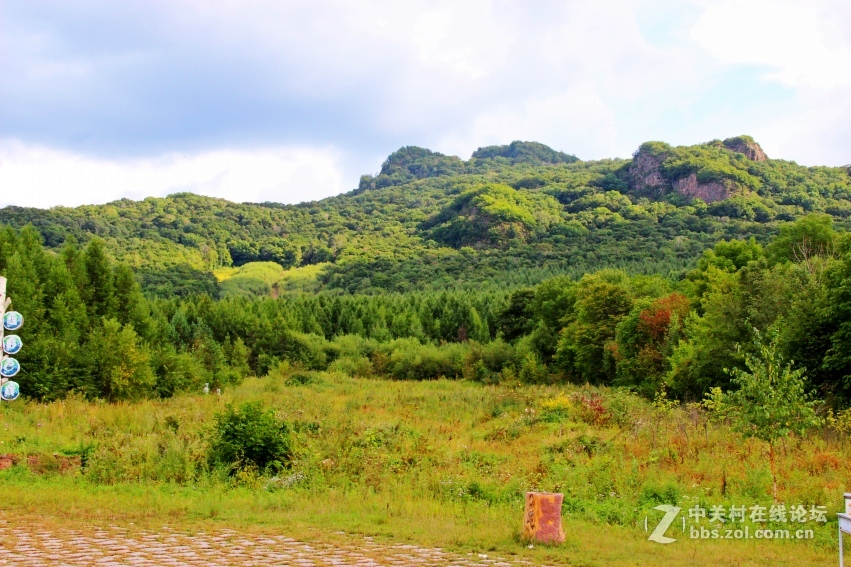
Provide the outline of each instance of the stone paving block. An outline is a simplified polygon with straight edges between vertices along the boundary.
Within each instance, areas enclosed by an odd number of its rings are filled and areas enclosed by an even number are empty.
[[[182,533],[167,525],[157,532],[129,530],[119,526],[112,526],[108,529],[94,528],[89,532],[79,530],[35,531],[17,525],[5,533],[11,535],[0,549],[0,567],[8,565],[31,567],[145,567],[149,566],[164,567],[397,567],[510,567],[532,564],[527,561],[510,562],[502,558],[470,554],[466,558],[437,548],[424,548],[409,544],[380,545],[367,535],[359,542],[338,544],[299,541],[283,535],[260,535],[252,537],[229,530],[210,532]]]

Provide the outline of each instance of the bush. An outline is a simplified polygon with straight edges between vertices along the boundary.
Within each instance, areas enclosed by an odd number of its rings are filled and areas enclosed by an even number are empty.
[[[361,357],[368,357],[372,355],[378,347],[378,343],[376,340],[364,337],[355,334],[339,335],[333,339],[328,346],[327,351],[331,354],[333,359],[340,358],[350,358],[355,359]]]
[[[518,378],[523,382],[531,384],[542,384],[548,381],[549,375],[546,366],[541,363],[533,352],[527,352],[520,366]]]
[[[493,381],[492,375],[501,373],[505,368],[514,366],[516,357],[514,347],[500,338],[486,344],[481,344],[471,340],[465,358],[465,376],[471,379],[481,381]]]
[[[436,379],[442,377],[451,379],[461,377],[464,369],[464,359],[467,347],[461,344],[451,343],[438,346],[428,344],[422,345],[415,339],[398,339],[385,345],[387,355],[386,370],[393,378],[403,380],[419,380]]]
[[[680,487],[676,484],[672,482],[661,484],[651,482],[642,487],[641,493],[639,497],[639,504],[643,507],[649,507],[661,504],[677,505],[682,498],[682,493]]]
[[[288,386],[299,386],[317,383],[319,380],[314,372],[296,370],[290,374],[284,383]]]
[[[152,359],[156,377],[155,392],[162,397],[170,397],[179,391],[200,390],[205,382],[209,382],[211,378],[209,373],[191,353],[183,352],[177,352],[170,344],[160,350],[154,351]]]
[[[255,468],[262,472],[276,472],[288,466],[291,462],[293,450],[288,425],[276,418],[273,409],[264,409],[262,402],[248,402],[236,409],[232,404],[228,404],[223,412],[216,415],[210,441],[209,456],[211,463],[230,467],[232,474],[241,469]]]
[[[367,377],[372,376],[373,372],[372,364],[368,358],[362,357],[352,358],[348,357],[337,358],[328,368],[329,372],[339,372],[352,377]]]
[[[284,351],[284,358],[295,364],[310,370],[324,370],[327,366],[327,355],[325,350],[328,344],[324,338],[315,334],[303,333],[292,331],[286,333],[283,343]]]

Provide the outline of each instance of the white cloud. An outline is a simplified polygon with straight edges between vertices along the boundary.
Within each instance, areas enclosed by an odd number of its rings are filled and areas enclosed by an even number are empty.
[[[0,142],[0,206],[13,205],[45,208],[57,205],[70,206],[105,203],[125,197],[137,199],[184,191],[241,202],[271,201],[289,203],[318,199],[339,193],[346,189],[340,168],[338,151],[331,149],[297,148],[279,148],[244,151],[229,150],[205,152],[192,155],[170,154],[148,159],[110,160],[87,157],[41,147],[34,147],[12,141]]]
[[[617,111],[619,105],[639,103],[642,99],[664,97],[693,76],[696,67],[682,52],[654,47],[641,33],[637,15],[642,6],[623,0],[610,0],[595,3],[557,2],[534,6],[494,2],[463,4],[467,8],[453,11],[440,4],[418,22],[410,39],[417,47],[417,56],[390,81],[393,94],[379,124],[387,130],[400,133],[416,131],[431,133],[412,142],[432,144],[436,149],[466,157],[478,146],[507,143],[516,139],[536,140],[589,159],[629,154],[645,137],[630,130],[630,117]],[[429,30],[424,39],[418,32]]]
[[[477,116],[471,128],[463,132],[448,136],[437,145],[446,153],[456,153],[466,157],[470,154],[468,149],[488,145],[500,145],[516,140],[549,142],[568,152],[580,147],[590,153],[600,155],[612,148],[616,134],[616,122],[614,112],[602,101],[592,85],[584,84],[563,92],[545,97],[531,97],[521,104],[507,105],[491,109]]]
[[[782,0],[753,0],[749,2],[723,0],[719,2],[706,2],[699,21],[691,31],[691,37],[700,47],[722,64],[730,67],[757,66],[756,75],[765,83],[775,83],[791,89],[792,97],[782,108],[778,107],[771,117],[756,125],[752,132],[773,157],[781,157],[809,164],[841,164],[851,162],[851,82],[851,34],[847,25],[851,18],[851,4],[844,0],[814,0],[806,2]]]
[[[725,0],[708,5],[690,34],[706,51],[725,63],[760,65],[770,68],[763,76],[769,80],[775,80],[788,85],[812,88],[830,88],[842,85],[851,85],[851,46],[848,41],[847,31],[835,28],[836,21],[843,21],[848,24],[851,13],[846,2],[791,2],[779,0],[766,0],[745,2]]]
[[[684,145],[744,133],[753,134],[771,155],[810,164],[851,162],[851,32],[851,3],[846,0],[627,0],[510,2],[503,0],[324,1],[292,0],[175,0],[151,3],[80,0],[73,5],[47,0],[43,3],[9,5],[0,27],[0,124],[0,204],[77,204],[190,190],[237,200],[301,201],[318,198],[356,186],[358,174],[377,170],[381,157],[404,145],[420,145],[466,158],[479,146],[532,139],[586,159],[629,155],[641,142],[654,138]]]

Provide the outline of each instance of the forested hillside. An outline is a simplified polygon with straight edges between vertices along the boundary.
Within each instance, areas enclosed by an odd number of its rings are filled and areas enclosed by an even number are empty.
[[[0,274],[7,276],[15,307],[24,314],[21,392],[38,399],[56,399],[75,391],[92,398],[130,399],[233,384],[247,375],[282,373],[307,381],[314,370],[401,379],[464,378],[477,381],[570,382],[622,386],[646,395],[700,399],[714,387],[728,387],[732,372],[758,353],[761,335],[786,363],[805,372],[815,393],[837,406],[851,403],[851,238],[845,230],[851,185],[845,168],[807,168],[767,159],[752,139],[740,138],[688,148],[643,144],[632,161],[583,162],[534,143],[480,149],[469,161],[408,147],[390,156],[377,176],[363,178],[358,191],[323,201],[295,206],[235,204],[189,195],[72,209],[4,209],[0,241]]]
[[[624,386],[650,396],[664,393],[688,399],[700,398],[713,387],[729,385],[729,369],[742,368],[747,354],[756,352],[757,332],[767,333],[788,362],[804,369],[819,394],[843,406],[851,399],[851,235],[834,230],[830,216],[815,213],[785,225],[765,249],[755,239],[722,241],[703,254],[694,268],[678,281],[658,275],[632,275],[609,268],[574,279],[563,275],[512,291],[477,289],[375,294],[294,294],[276,298],[241,296],[216,301],[204,293],[184,298],[145,298],[128,265],[112,263],[101,240],[95,238],[83,249],[67,242],[57,255],[43,247],[34,228],[0,230],[0,273],[8,277],[15,308],[25,314],[22,391],[37,398],[54,399],[73,391],[110,400],[169,395],[181,390],[225,386],[254,373],[330,370],[357,376],[385,376],[401,379],[465,378],[486,383],[517,380],[534,383],[561,381]]]
[[[81,207],[44,210],[9,207],[0,210],[0,222],[17,228],[33,224],[49,249],[57,250],[72,237],[79,245],[99,236],[111,257],[134,268],[146,294],[163,296],[221,293],[214,271],[255,262],[274,262],[284,269],[317,266],[298,275],[311,274],[312,285],[276,286],[277,281],[252,280],[245,274],[228,288],[236,294],[273,294],[302,289],[368,292],[437,289],[484,283],[500,288],[535,284],[550,276],[564,274],[574,276],[607,267],[676,277],[692,266],[703,251],[723,239],[755,238],[762,244],[778,231],[779,224],[819,211],[832,216],[838,228],[846,226],[851,212],[851,177],[845,168],[801,167],[792,162],[768,159],[753,139],[743,136],[690,147],[674,147],[658,142],[643,143],[632,160],[583,161],[537,143],[521,142],[478,149],[468,161],[414,147],[403,148],[388,157],[377,176],[362,176],[358,189],[340,196],[299,205],[239,204],[190,194]]]

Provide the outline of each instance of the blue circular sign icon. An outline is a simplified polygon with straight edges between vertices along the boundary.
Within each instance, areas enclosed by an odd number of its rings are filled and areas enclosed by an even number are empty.
[[[6,330],[15,331],[21,328],[23,324],[23,316],[19,312],[13,311],[4,314],[3,321],[3,325]]]
[[[3,352],[8,354],[13,355],[17,353],[21,350],[22,346],[22,342],[20,338],[16,335],[8,335],[3,338],[2,347]]]
[[[18,398],[20,394],[19,384],[13,381],[9,381],[0,386],[0,398],[7,401],[12,401]]]
[[[16,359],[12,358],[4,358],[0,363],[0,375],[4,378],[10,378],[16,375],[20,370],[20,364]]]

